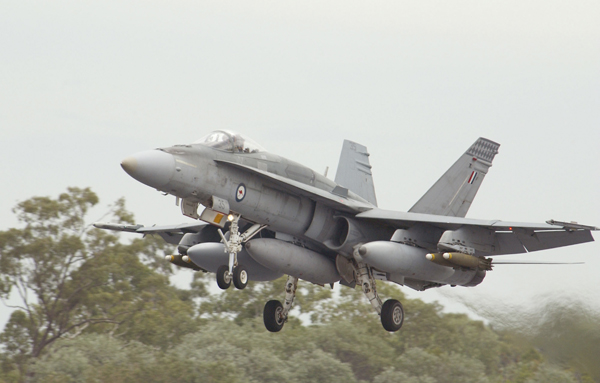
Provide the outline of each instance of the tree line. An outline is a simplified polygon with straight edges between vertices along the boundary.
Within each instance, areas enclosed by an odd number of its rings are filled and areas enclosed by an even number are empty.
[[[440,305],[406,298],[394,284],[378,283],[381,298],[394,297],[403,301],[406,315],[403,328],[397,333],[386,333],[360,290],[342,287],[335,296],[330,288],[301,282],[292,318],[281,333],[268,333],[262,324],[262,312],[265,301],[282,298],[285,279],[264,283],[250,282],[246,289],[216,293],[208,287],[214,282],[212,276],[196,271],[189,289],[178,288],[168,281],[174,270],[164,257],[175,249],[157,237],[148,236],[127,241],[112,233],[93,228],[88,221],[89,211],[100,202],[97,195],[88,188],[70,188],[57,197],[34,197],[17,204],[13,210],[20,225],[0,232],[0,296],[12,313],[0,336],[0,383],[25,382],[318,382],[428,383],[441,382],[600,382],[600,318],[583,305],[553,302],[537,315],[536,324],[526,323],[500,327],[474,320],[463,314],[445,313]],[[133,224],[133,215],[126,210],[124,200],[120,199],[109,207],[109,216],[116,222]]]

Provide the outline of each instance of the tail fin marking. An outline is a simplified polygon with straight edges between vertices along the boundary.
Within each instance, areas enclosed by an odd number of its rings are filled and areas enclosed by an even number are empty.
[[[464,217],[467,213],[476,194],[495,156],[498,152],[499,144],[484,138],[479,138],[446,172],[408,212]]]

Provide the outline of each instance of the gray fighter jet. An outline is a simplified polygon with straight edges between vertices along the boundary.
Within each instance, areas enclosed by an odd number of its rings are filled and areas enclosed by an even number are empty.
[[[250,139],[230,131],[216,131],[193,143],[140,152],[123,160],[121,166],[133,178],[162,192],[174,195],[184,215],[196,221],[186,224],[157,227],[97,223],[95,227],[145,234],[157,234],[170,243],[178,245],[178,254],[166,258],[175,265],[215,273],[218,286],[225,290],[232,284],[242,290],[249,281],[269,281],[288,274],[284,303],[274,300],[267,302],[264,309],[264,324],[272,333],[281,330],[292,306],[299,278],[322,286],[339,282],[348,287],[360,286],[388,331],[398,331],[403,324],[404,312],[401,303],[393,298],[382,303],[377,293],[375,280],[388,281],[419,290],[447,285],[468,287],[480,284],[496,263],[491,256],[529,252],[593,241],[591,231],[599,228],[570,222],[523,223],[464,218],[498,150],[499,144],[480,137],[407,213],[378,209],[367,147],[345,140],[334,182],[304,166],[267,151]]]

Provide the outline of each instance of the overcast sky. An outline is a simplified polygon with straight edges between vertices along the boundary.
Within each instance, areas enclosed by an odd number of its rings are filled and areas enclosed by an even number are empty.
[[[600,3],[596,1],[280,1],[51,1],[0,0],[0,154],[1,166],[0,231],[17,224],[10,210],[17,202],[35,195],[57,196],[69,186],[92,187],[105,205],[124,195],[140,224],[189,223],[175,205],[174,197],[165,197],[129,177],[119,166],[120,160],[137,151],[193,141],[215,129],[230,129],[244,133],[271,151],[323,172],[328,165],[333,180],[343,139],[351,139],[369,147],[379,207],[406,211],[477,138],[483,136],[503,145],[467,217],[544,223],[550,218],[600,226]],[[477,288],[446,288],[410,295],[440,302],[454,310],[462,298],[473,304],[526,305],[557,295],[584,300],[599,309],[600,244],[595,243],[505,258],[587,262],[582,266],[498,266]]]

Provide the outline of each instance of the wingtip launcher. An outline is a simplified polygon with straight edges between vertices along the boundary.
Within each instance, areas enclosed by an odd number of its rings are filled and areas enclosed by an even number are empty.
[[[552,219],[547,221],[546,222],[546,223],[551,225],[563,227],[566,230],[574,231],[575,230],[585,230],[596,231],[600,230],[600,227],[579,224],[576,222],[569,222],[557,221]]]

